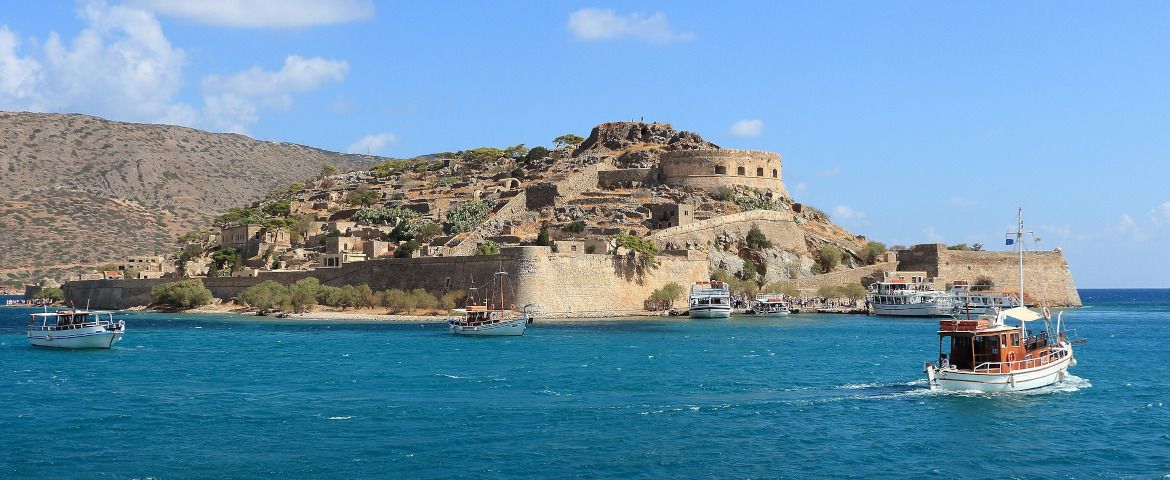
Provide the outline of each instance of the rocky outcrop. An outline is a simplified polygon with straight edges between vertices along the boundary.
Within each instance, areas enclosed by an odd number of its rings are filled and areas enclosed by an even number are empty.
[[[599,150],[620,151],[639,144],[656,144],[665,146],[669,150],[706,149],[717,149],[719,146],[705,140],[700,136],[692,132],[675,130],[670,125],[656,122],[652,123],[634,122],[611,122],[601,124],[593,128],[589,137],[576,149],[575,156],[588,151]]]

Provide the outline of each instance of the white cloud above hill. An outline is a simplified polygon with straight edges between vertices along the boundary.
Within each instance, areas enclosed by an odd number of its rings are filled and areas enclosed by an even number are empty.
[[[398,143],[398,138],[394,133],[385,133],[367,135],[349,145],[346,149],[346,153],[379,155],[384,148]]]
[[[292,94],[311,91],[328,82],[341,82],[346,76],[350,68],[346,61],[325,59],[320,57],[306,58],[290,54],[279,71],[266,71],[256,66],[227,77],[212,74],[203,78],[202,89],[204,96],[204,120],[215,129],[243,133],[249,125],[259,121],[259,108],[289,109],[292,103]]]

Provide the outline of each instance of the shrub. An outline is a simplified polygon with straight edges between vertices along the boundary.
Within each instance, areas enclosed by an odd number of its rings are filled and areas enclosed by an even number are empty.
[[[344,201],[344,202],[350,205],[357,206],[370,206],[379,202],[381,198],[379,192],[369,189],[369,186],[361,185],[356,190],[349,192]]]
[[[762,232],[756,224],[753,223],[745,239],[745,243],[750,250],[757,251],[766,248],[771,248],[772,244]]]
[[[424,289],[420,288],[417,288],[411,291],[410,295],[415,298],[416,308],[425,309],[429,310],[438,308],[439,304],[439,300]]]
[[[713,199],[723,201],[729,201],[735,198],[735,191],[732,187],[726,186],[720,186],[714,191],[709,194]]]
[[[52,302],[60,302],[64,300],[64,294],[62,288],[52,287],[44,287],[41,291],[34,295],[34,299],[48,300]]]
[[[409,258],[413,256],[414,252],[418,250],[420,243],[414,240],[411,240],[398,246],[393,255],[397,258]]]
[[[390,309],[390,311],[396,313],[402,311],[406,294],[402,290],[396,289],[390,289],[383,292],[382,301],[382,305]]]
[[[542,246],[550,246],[552,243],[550,237],[548,223],[544,222],[541,227],[535,241],[535,245]]]
[[[474,255],[494,255],[499,254],[501,245],[499,243],[489,240],[487,240],[482,243],[478,244]]]
[[[317,295],[321,287],[318,279],[314,277],[309,277],[299,280],[289,287],[289,303],[294,313],[299,313],[308,312],[314,306],[318,304]]]
[[[852,283],[840,287],[839,294],[853,301],[856,301],[866,296],[867,290],[859,283]]]
[[[267,205],[263,209],[264,213],[270,216],[287,216],[290,212],[290,201],[285,199],[281,199]]]
[[[276,309],[283,304],[290,303],[289,290],[286,286],[270,280],[265,281],[247,288],[240,293],[238,298],[250,307],[256,309],[262,315],[268,312]]]
[[[162,306],[180,309],[187,309],[209,304],[212,299],[212,294],[199,279],[189,279],[179,281],[156,285],[151,288],[152,303]]]
[[[986,291],[991,290],[995,288],[995,284],[994,280],[990,277],[986,275],[981,275],[976,278],[974,283],[971,287],[971,290],[976,291]]]
[[[669,282],[659,289],[663,298],[669,302],[670,306],[673,306],[673,302],[677,300],[685,291],[683,287],[676,282]]]
[[[569,233],[575,233],[579,234],[584,232],[587,226],[586,222],[581,220],[577,220],[568,224],[560,229],[564,232]]]
[[[529,150],[525,156],[525,160],[530,163],[532,163],[541,160],[549,155],[549,150],[542,146],[538,146]]]
[[[470,202],[456,205],[451,207],[446,214],[446,229],[448,233],[455,234],[470,231],[476,228],[486,220],[488,207],[485,202]]]
[[[321,305],[336,307],[341,303],[341,293],[338,287],[323,285],[317,290],[317,302]]]
[[[886,247],[883,243],[874,241],[869,241],[860,253],[861,259],[867,264],[875,264],[887,251]]]
[[[837,248],[830,245],[825,245],[820,248],[818,252],[818,264],[821,268],[821,272],[826,273],[832,272],[834,268],[838,265],[841,259],[841,252]]]
[[[830,298],[835,298],[840,296],[840,287],[832,285],[821,285],[817,290],[817,295],[821,297]]]
[[[448,291],[442,295],[439,301],[439,307],[445,309],[450,309],[457,308],[462,302],[466,295],[464,291]]]

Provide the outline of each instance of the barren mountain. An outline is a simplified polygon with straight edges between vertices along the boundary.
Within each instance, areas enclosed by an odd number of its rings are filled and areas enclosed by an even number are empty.
[[[85,115],[0,112],[0,229],[0,281],[54,276],[62,271],[57,265],[97,265],[128,255],[173,252],[175,236],[205,223],[227,209],[262,198],[267,191],[316,176],[327,163],[342,171],[368,167],[382,158],[374,156],[341,154],[295,144],[261,141],[237,134],[218,134],[177,126],[114,122]]]

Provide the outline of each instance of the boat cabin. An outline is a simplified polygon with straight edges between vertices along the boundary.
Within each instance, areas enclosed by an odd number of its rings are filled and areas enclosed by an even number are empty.
[[[110,325],[114,324],[111,311],[63,310],[65,311],[36,313],[30,315],[29,328],[33,330],[69,330],[102,325]]]
[[[939,362],[944,368],[985,373],[1006,373],[1043,366],[1061,358],[1066,355],[1065,351],[1051,348],[1057,339],[1049,338],[1046,330],[1032,334],[1025,326],[1026,321],[1043,318],[1023,307],[999,313],[999,317],[985,316],[975,319],[948,319],[939,321]],[[1003,325],[1003,318],[1013,318],[1021,320],[1019,327]]]

